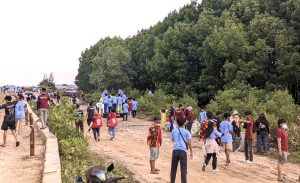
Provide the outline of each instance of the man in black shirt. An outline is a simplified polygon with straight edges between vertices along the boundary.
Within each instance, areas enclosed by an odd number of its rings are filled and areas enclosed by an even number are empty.
[[[75,123],[76,127],[76,129],[78,132],[80,128],[80,132],[84,133],[82,132],[84,132],[83,119],[83,112],[80,108],[80,105],[78,104],[76,104],[76,112],[75,110],[76,115],[76,119]]]
[[[87,122],[88,126],[90,126],[90,122],[91,124],[95,111],[95,107],[94,109],[93,104],[94,103],[90,102],[88,107],[87,108],[87,115],[86,119],[87,117]]]
[[[1,128],[1,130],[4,130],[3,139],[3,144],[0,146],[4,147],[6,146],[7,130],[9,129],[11,130],[14,137],[16,141],[16,146],[17,148],[20,144],[20,143],[17,139],[16,129],[15,116],[15,107],[18,102],[17,100],[12,102],[12,97],[10,96],[6,96],[4,99],[6,103],[4,104],[0,104],[0,109],[5,109],[5,114],[3,122]]]

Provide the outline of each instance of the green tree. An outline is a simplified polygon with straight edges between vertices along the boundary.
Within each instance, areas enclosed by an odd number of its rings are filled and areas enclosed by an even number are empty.
[[[39,87],[46,88],[49,92],[49,90],[53,92],[56,90],[54,79],[54,76],[52,72],[49,75],[49,76],[46,74],[43,75],[43,79],[39,84],[38,83]]]

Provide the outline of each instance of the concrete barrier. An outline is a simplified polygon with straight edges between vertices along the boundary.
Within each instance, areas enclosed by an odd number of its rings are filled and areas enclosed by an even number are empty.
[[[29,112],[32,112],[32,114],[34,122],[37,122],[37,129],[43,134],[46,140],[45,148],[46,146],[45,155],[45,160],[44,165],[43,178],[42,183],[61,183],[61,170],[59,152],[58,146],[58,142],[56,136],[51,133],[48,128],[42,130],[40,129],[41,125],[41,123],[36,121],[38,121],[39,117],[30,109],[29,108]]]

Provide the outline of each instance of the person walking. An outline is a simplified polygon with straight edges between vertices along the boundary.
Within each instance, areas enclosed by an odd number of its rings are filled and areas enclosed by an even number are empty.
[[[13,101],[12,103],[12,98],[11,96],[7,96],[3,99],[5,100],[5,104],[0,104],[0,109],[5,109],[5,114],[3,122],[1,128],[4,132],[3,135],[3,144],[0,146],[4,147],[6,146],[7,132],[8,129],[10,129],[15,139],[16,143],[16,147],[17,147],[21,144],[20,143],[18,140],[16,132],[15,114],[16,103],[17,105],[18,101]]]
[[[133,98],[132,101],[132,117],[135,118],[136,116],[138,104],[136,100]]]
[[[150,174],[159,174],[159,172],[160,170],[156,168],[156,166],[155,162],[158,158],[159,154],[159,147],[161,146],[162,142],[162,137],[161,130],[159,124],[159,119],[156,117],[155,117],[153,122],[148,131],[147,142],[148,147],[149,145],[150,155],[150,161],[149,159],[150,167]]]
[[[123,121],[127,121],[128,119],[128,109],[129,107],[127,103],[127,99],[123,105]]]
[[[249,163],[253,163],[253,146],[252,148],[253,142],[253,130],[254,122],[251,115],[253,114],[249,111],[247,111],[246,113],[245,111],[246,120],[242,120],[240,121],[244,123],[244,128],[246,128],[245,136],[244,141],[244,146],[245,158],[245,162]]]
[[[117,115],[114,108],[112,108],[108,115],[107,120],[107,122],[108,132],[110,136],[110,140],[113,140],[115,138],[116,128],[118,124],[117,119]]]
[[[15,111],[16,127],[16,132],[19,136],[21,132],[21,122],[24,122],[25,118],[25,109],[27,106],[26,102],[24,100],[24,96],[21,94],[19,94],[18,97],[18,103],[16,105]]]
[[[217,172],[219,171],[217,168],[217,155],[219,155],[219,146],[216,141],[216,138],[219,138],[223,135],[216,129],[214,122],[210,121],[209,121],[207,129],[205,131],[205,138],[206,140],[204,145],[203,146],[203,150],[205,157],[205,162],[202,167],[202,171],[205,171],[206,167],[208,164],[212,156],[213,159],[212,162],[212,170],[213,172]]]
[[[58,105],[60,103],[60,99],[61,97],[59,92],[58,91],[56,95],[57,103]]]
[[[87,108],[86,120],[89,127],[93,119],[93,117],[95,113],[95,107],[94,109],[93,104],[94,103],[90,102]]]
[[[230,153],[232,150],[232,142],[233,142],[231,133],[233,132],[233,127],[230,121],[231,114],[226,112],[224,115],[223,114],[225,120],[220,123],[220,132],[225,135],[221,137],[221,141],[224,145],[226,158],[226,164],[224,165],[228,166],[231,163],[230,158]]]
[[[203,106],[204,105],[200,106],[199,121],[201,124],[205,119],[206,121],[207,116],[206,115],[205,107]]]
[[[191,130],[194,122],[194,115],[193,108],[190,106],[187,107],[186,115],[187,123],[186,128],[191,134]]]
[[[278,181],[281,182],[286,182],[287,178],[287,177],[283,175],[284,169],[284,165],[287,161],[288,153],[288,134],[287,130],[288,128],[285,120],[283,119],[278,119],[277,124],[278,126],[276,132],[277,143],[278,153],[278,162],[277,166],[278,172]]]
[[[38,96],[37,103],[37,109],[39,110],[40,116],[40,121],[42,126],[41,129],[44,129],[48,126],[46,126],[48,114],[49,104],[50,99],[47,93],[46,92],[46,88],[42,88],[41,90],[41,94]]]
[[[237,152],[241,147],[241,134],[240,119],[240,115],[238,111],[236,110],[234,110],[231,116],[230,122],[231,121],[233,127],[233,131],[232,135],[233,143],[232,142],[233,149],[232,147],[233,152]]]
[[[162,130],[165,131],[166,121],[167,109],[166,111],[165,107],[163,107],[160,112],[161,115],[160,116],[161,120],[160,125]]]
[[[264,113],[261,113],[258,118],[255,122],[255,127],[257,134],[257,153],[261,153],[261,146],[263,146],[264,153],[269,151],[269,136],[270,132],[269,127],[269,123],[267,119],[266,118]]]
[[[180,162],[181,174],[181,183],[187,183],[187,154],[188,148],[190,151],[190,156],[191,160],[193,158],[192,141],[191,133],[187,130],[185,128],[185,123],[186,123],[184,118],[178,118],[177,120],[178,128],[174,128],[171,134],[171,139],[173,143],[173,148],[171,165],[170,180],[171,183],[175,183],[178,164],[178,162]]]
[[[100,129],[102,126],[102,117],[97,110],[94,110],[94,115],[92,119],[92,123],[90,125],[89,131],[90,131],[92,127],[93,134],[95,141],[100,141]]]
[[[83,117],[83,110],[80,109],[80,105],[78,104],[76,104],[76,108],[75,112],[76,116],[75,127],[76,125],[76,130],[82,132],[80,133],[84,133]]]

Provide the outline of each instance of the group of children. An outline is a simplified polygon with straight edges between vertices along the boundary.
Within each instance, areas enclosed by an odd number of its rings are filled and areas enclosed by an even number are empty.
[[[245,128],[244,146],[245,158],[245,163],[253,163],[253,148],[254,132],[264,131],[268,131],[268,124],[261,119],[265,119],[263,114],[254,122],[251,111],[245,111],[245,118],[241,120],[241,116],[236,110],[231,114],[227,112],[222,114],[219,110],[214,118],[212,111],[206,112],[203,106],[201,108],[199,118],[200,127],[199,132],[200,140],[204,142],[202,149],[204,155],[202,169],[204,172],[212,157],[212,171],[218,172],[217,165],[217,156],[219,155],[220,145],[222,145],[224,149],[226,160],[226,166],[229,166],[231,162],[230,153],[233,149],[233,142],[238,131],[241,127]],[[155,118],[153,123],[148,132],[147,143],[150,148],[150,174],[158,174],[159,170],[155,166],[155,161],[158,157],[159,151],[162,141],[161,131],[166,129],[172,132],[171,137],[173,144],[173,149],[170,178],[171,183],[175,182],[176,173],[178,161],[181,163],[181,182],[186,182],[186,177],[187,167],[186,163],[188,149],[190,152],[190,157],[193,158],[193,153],[191,143],[191,125],[194,119],[191,105],[185,109],[181,103],[177,109],[171,107],[169,114],[169,118],[166,117],[168,112],[164,107],[161,111],[161,116],[160,121]],[[287,133],[287,126],[284,119],[278,119],[277,137],[278,157],[278,182],[286,181],[286,177],[283,176],[283,166],[287,161],[288,138]],[[264,146],[261,142],[258,146]],[[259,151],[261,147],[257,147]]]

